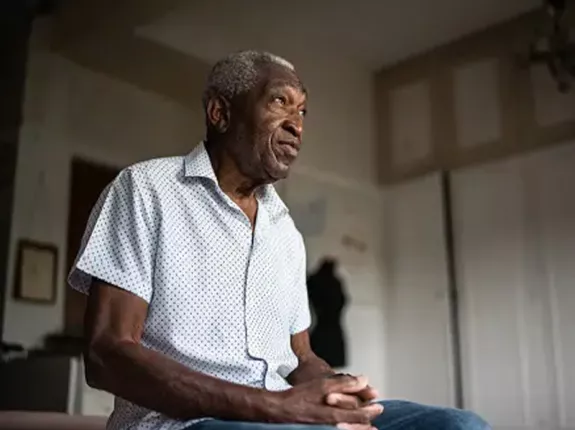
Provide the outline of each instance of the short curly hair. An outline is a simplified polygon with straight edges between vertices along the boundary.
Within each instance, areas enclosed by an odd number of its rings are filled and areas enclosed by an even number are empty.
[[[261,68],[271,64],[283,66],[291,71],[295,72],[295,67],[288,61],[276,55],[267,52],[248,50],[234,53],[227,56],[217,62],[213,67],[209,75],[203,97],[203,104],[206,109],[209,100],[216,95],[222,96],[229,100],[231,100],[238,95],[249,92],[258,82],[259,73]]]

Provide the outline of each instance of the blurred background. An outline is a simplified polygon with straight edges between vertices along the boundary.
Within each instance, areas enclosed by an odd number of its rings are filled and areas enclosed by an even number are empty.
[[[337,261],[337,272],[347,299],[340,317],[346,352],[342,369],[367,375],[384,397],[469,408],[483,415],[497,429],[575,429],[575,87],[574,1],[510,0],[290,0],[5,0],[0,3],[0,253],[0,410],[52,411],[75,415],[107,416],[111,410],[111,396],[85,386],[80,355],[84,299],[64,284],[90,211],[100,192],[123,167],[140,160],[189,152],[203,138],[204,124],[201,95],[209,67],[222,56],[240,49],[268,50],[293,62],[310,92],[304,148],[290,178],[277,186],[306,241],[310,275],[326,256]]]

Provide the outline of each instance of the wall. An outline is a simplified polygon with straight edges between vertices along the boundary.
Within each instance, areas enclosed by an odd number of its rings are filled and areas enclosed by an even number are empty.
[[[202,137],[202,118],[200,112],[191,112],[157,95],[144,92],[128,84],[80,67],[57,55],[51,53],[44,47],[50,31],[48,22],[38,22],[32,38],[26,88],[25,115],[21,136],[17,168],[13,222],[10,245],[8,284],[12,289],[16,242],[22,237],[57,244],[59,251],[58,292],[56,305],[47,306],[14,301],[9,290],[5,310],[5,340],[23,343],[28,346],[38,344],[44,335],[62,329],[63,317],[69,176],[70,161],[73,156],[80,156],[113,166],[123,166],[143,159],[186,152]]]
[[[386,336],[386,324],[384,308],[385,296],[383,269],[382,223],[383,205],[382,195],[378,190],[331,182],[324,178],[299,171],[295,172],[282,186],[282,196],[290,208],[291,214],[303,235],[306,243],[308,270],[313,271],[322,257],[329,256],[335,257],[340,264],[338,273],[342,279],[349,302],[344,310],[343,324],[348,356],[348,365],[343,371],[366,375],[374,386],[386,393],[387,377],[385,373],[387,359],[385,346]],[[347,235],[365,244],[365,251],[344,245],[343,237]]]
[[[289,50],[285,49],[285,55],[293,61],[309,89],[309,115],[307,119],[303,150],[299,162],[301,166],[343,177],[358,184],[368,187],[377,183],[377,164],[375,140],[373,76],[371,72],[358,67],[354,64],[342,63],[337,59],[320,57],[308,58],[300,52],[294,52],[291,56]]]

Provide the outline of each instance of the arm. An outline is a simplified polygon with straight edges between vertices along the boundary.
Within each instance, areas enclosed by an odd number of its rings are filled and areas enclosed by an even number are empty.
[[[134,403],[174,418],[183,420],[209,416],[223,420],[286,423],[297,422],[315,424],[355,423],[368,425],[382,410],[380,405],[372,405],[356,410],[348,410],[332,407],[322,403],[331,393],[356,392],[366,385],[354,378],[346,377],[311,382],[283,392],[275,393],[231,383],[194,371],[162,354],[143,347],[140,343],[148,306],[146,301],[126,291],[96,280],[91,288],[86,315],[86,378],[92,387],[103,389]]]
[[[327,377],[336,374],[327,363],[316,355],[312,350],[310,345],[309,332],[306,330],[291,336],[291,347],[299,361],[298,367],[289,375],[287,379],[290,384],[294,386],[315,379]]]
[[[232,420],[255,421],[268,421],[278,408],[276,394],[263,390],[234,384],[196,372],[160,353],[143,347],[140,343],[148,306],[146,301],[126,291],[96,280],[90,291],[86,316],[86,335],[87,341],[85,357],[87,382],[93,387],[105,390],[134,403],[177,419],[189,419],[208,416]]]

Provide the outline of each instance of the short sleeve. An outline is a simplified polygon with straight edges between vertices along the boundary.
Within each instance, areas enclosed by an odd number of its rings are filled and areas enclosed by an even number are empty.
[[[296,283],[294,293],[294,299],[292,315],[292,321],[290,327],[290,334],[294,335],[308,329],[311,324],[311,319],[308,296],[307,285],[306,258],[305,246],[302,239],[300,242],[300,249],[296,257],[298,262],[297,264]]]
[[[69,276],[68,281],[71,287],[83,293],[87,294],[94,278],[96,278],[135,294],[149,303],[152,297],[153,277],[156,243],[156,221],[153,215],[150,193],[143,193],[141,181],[137,180],[136,173],[126,169],[104,190],[92,212],[83,237],[81,247]]]

